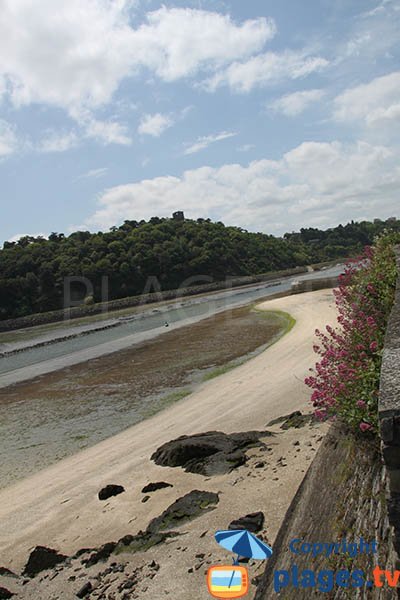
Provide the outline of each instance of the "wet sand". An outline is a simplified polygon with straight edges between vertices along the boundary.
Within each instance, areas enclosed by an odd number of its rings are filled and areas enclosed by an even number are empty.
[[[158,516],[169,504],[192,489],[220,492],[221,502],[216,510],[183,527],[184,537],[180,542],[191,549],[187,554],[173,557],[169,545],[158,550],[163,558],[161,576],[157,578],[139,598],[154,598],[158,588],[180,600],[187,600],[195,589],[198,599],[207,598],[202,569],[188,579],[188,564],[203,545],[214,549],[213,531],[225,527],[232,519],[255,510],[264,510],[269,538],[272,542],[286,510],[302,478],[312,453],[303,452],[301,460],[295,458],[294,436],[278,436],[274,463],[288,452],[288,464],[275,483],[273,475],[264,474],[262,478],[248,476],[246,465],[228,475],[211,478],[185,473],[181,470],[156,466],[150,459],[151,454],[162,444],[181,435],[210,430],[221,430],[227,432],[263,429],[268,421],[294,410],[309,410],[309,392],[303,381],[315,359],[312,348],[315,327],[321,328],[336,318],[332,291],[320,291],[266,302],[261,308],[288,311],[296,320],[296,325],[286,336],[257,356],[232,371],[201,385],[197,391],[161,412],[121,433],[0,491],[0,564],[19,570],[25,563],[30,550],[37,544],[49,545],[69,555],[83,547],[94,547],[145,528],[152,517]],[[148,503],[142,504],[141,488],[148,482],[161,480],[171,482],[174,487],[156,492]],[[99,489],[109,483],[120,483],[128,491],[104,504],[97,499]],[[74,598],[75,588],[69,584],[64,591],[57,590],[59,598]],[[199,542],[200,534],[206,531],[212,534],[202,538],[204,542]],[[54,598],[54,589],[51,596],[43,592],[42,598]],[[279,439],[287,440],[280,446]]]
[[[214,369],[263,349],[277,337],[286,325],[286,319],[278,314],[266,317],[248,307],[221,313],[191,326],[169,331],[159,338],[134,347],[42,376],[31,381],[0,390],[0,487],[4,487],[57,461],[103,440],[146,418],[191,392],[204,377],[212,375]]]

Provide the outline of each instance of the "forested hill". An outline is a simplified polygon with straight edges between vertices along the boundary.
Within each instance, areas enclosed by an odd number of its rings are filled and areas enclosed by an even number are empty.
[[[156,276],[163,290],[177,288],[190,276],[207,275],[218,281],[229,276],[251,275],[344,257],[353,254],[372,241],[374,236],[389,227],[400,230],[400,220],[353,223],[325,231],[310,228],[278,238],[260,233],[250,233],[238,227],[225,227],[222,222],[213,223],[209,219],[187,220],[163,218],[153,218],[148,221],[125,221],[123,225],[105,233],[75,232],[68,236],[52,232],[48,239],[26,236],[15,242],[5,242],[0,254],[0,319],[12,318],[63,307],[63,283],[66,276],[84,276],[92,282],[94,289],[94,301],[100,300],[101,279],[105,274],[109,279],[109,300],[139,294],[143,291],[148,276]]]

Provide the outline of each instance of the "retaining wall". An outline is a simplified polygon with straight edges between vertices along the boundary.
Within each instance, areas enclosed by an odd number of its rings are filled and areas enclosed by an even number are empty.
[[[301,570],[310,569],[316,572],[326,569],[337,571],[341,569],[361,569],[372,579],[372,571],[375,566],[392,571],[400,567],[400,332],[400,247],[395,250],[399,275],[394,306],[390,317],[386,334],[381,376],[379,407],[380,437],[376,442],[354,437],[340,424],[333,425],[327,435],[305,477],[287,513],[274,544],[274,554],[267,563],[266,570],[256,592],[255,600],[266,600],[275,597],[297,600],[321,597],[343,600],[350,598],[373,600],[391,600],[400,597],[399,590],[385,586],[381,588],[365,586],[359,589],[346,589],[335,586],[329,594],[311,588],[299,589],[289,586],[278,593],[274,589],[274,573],[278,570],[290,570],[294,564]],[[365,540],[378,542],[378,554],[362,555],[353,559],[342,555],[329,559],[321,557],[312,559],[308,556],[295,556],[288,547],[292,539],[301,538],[308,542],[337,542],[345,538],[351,541]]]

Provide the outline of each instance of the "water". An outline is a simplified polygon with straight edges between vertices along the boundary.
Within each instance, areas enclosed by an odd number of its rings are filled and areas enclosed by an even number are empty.
[[[130,320],[124,320],[116,327],[74,338],[28,349],[21,352],[0,358],[0,388],[5,386],[56,370],[65,366],[70,366],[115,351],[130,347],[134,344],[156,336],[168,330],[165,326],[166,321],[171,329],[189,324],[211,316],[220,312],[249,304],[259,299],[290,290],[292,282],[296,280],[300,281],[339,275],[343,268],[339,265],[319,272],[307,274],[257,285],[220,292],[211,296],[189,300],[184,299],[181,306],[171,305],[137,314]]]
[[[259,312],[244,307],[219,314],[190,326],[181,328],[146,343],[48,374],[31,381],[0,390],[0,488],[22,478],[59,460],[115,434],[128,427],[143,420],[191,392],[204,378],[217,373],[220,367],[248,358],[261,351],[284,331],[286,321],[282,315],[271,315],[267,318]]]

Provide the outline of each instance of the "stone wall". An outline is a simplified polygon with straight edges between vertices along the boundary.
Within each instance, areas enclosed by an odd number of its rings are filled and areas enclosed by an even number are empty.
[[[290,585],[279,593],[274,591],[274,571],[279,570],[289,570],[295,565],[301,571],[309,569],[317,573],[323,570],[362,570],[370,580],[375,566],[394,570],[396,557],[393,549],[391,528],[388,521],[386,503],[387,479],[378,444],[374,444],[369,440],[356,439],[343,426],[336,424],[331,427],[304,479],[288,511],[273,546],[274,555],[267,561],[266,570],[255,594],[255,600],[269,600],[275,597],[287,600],[305,600],[309,598],[327,598],[337,600],[357,599],[376,600],[394,600],[398,595],[390,588],[374,588],[346,589],[335,586],[332,592],[326,593],[312,588],[300,589]],[[328,558],[321,556],[313,558],[308,555],[294,555],[289,548],[290,542],[297,538],[312,543],[326,542],[330,543],[339,542],[345,539],[349,542],[357,542],[362,538],[368,542],[378,540],[378,554],[362,554],[352,559],[347,555],[339,554]]]
[[[338,572],[341,568],[350,570],[361,569],[369,576],[376,565],[383,569],[393,570],[400,569],[400,335],[400,280],[399,276],[394,306],[389,321],[386,335],[381,376],[379,407],[380,439],[376,442],[356,438],[348,433],[343,425],[337,424],[331,427],[300,487],[288,511],[273,547],[274,551],[256,593],[255,600],[265,600],[277,596],[287,600],[320,597],[324,595],[335,600],[344,600],[348,598],[361,598],[369,600],[386,600],[400,597],[399,591],[388,587],[353,589],[347,590],[336,586],[332,592],[325,594],[318,590],[300,589],[289,586],[277,594],[273,586],[274,571],[279,570],[290,570],[294,563],[300,570],[311,569],[316,572],[327,568]],[[339,541],[345,537],[352,542],[361,539],[378,541],[378,555],[364,555],[351,560],[347,556],[339,555],[333,560],[320,557],[313,559],[306,556],[296,556],[289,549],[290,541],[298,537],[310,543]],[[400,274],[400,246],[396,251],[397,268]]]
[[[400,276],[399,278],[396,293],[395,302],[388,325],[385,342],[381,375],[381,381],[379,407],[379,415],[382,444],[382,452],[388,475],[389,490],[388,501],[388,509],[389,519],[394,529],[394,545],[398,555],[400,555]],[[398,271],[400,274],[400,249],[398,246],[396,253]]]

